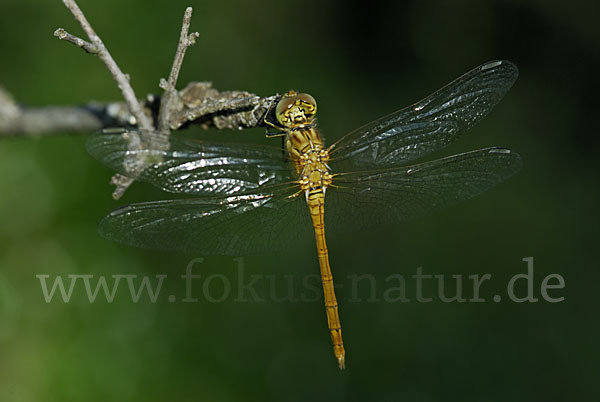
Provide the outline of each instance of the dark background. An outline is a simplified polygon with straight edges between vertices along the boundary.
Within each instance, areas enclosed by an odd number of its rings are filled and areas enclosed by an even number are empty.
[[[332,355],[321,300],[306,302],[275,302],[264,282],[256,289],[266,302],[234,302],[238,263],[230,258],[207,257],[193,268],[200,275],[222,274],[232,284],[232,295],[219,304],[202,299],[202,279],[193,284],[198,303],[180,303],[186,289],[180,277],[193,257],[145,251],[110,243],[96,234],[97,221],[110,210],[124,203],[169,197],[148,185],[136,184],[119,203],[110,198],[109,171],[85,154],[85,135],[60,135],[34,139],[3,139],[0,143],[0,401],[233,400],[514,401],[597,400],[599,368],[598,279],[598,196],[597,175],[600,45],[596,2],[502,1],[424,1],[380,2],[374,7],[358,1],[271,1],[187,2],[80,0],[81,7],[141,96],[158,92],[158,78],[168,75],[185,6],[194,6],[193,28],[201,36],[186,58],[178,86],[194,80],[211,80],[216,88],[246,90],[266,96],[292,88],[309,92],[318,100],[321,129],[329,143],[358,126],[422,98],[472,68],[491,59],[508,59],[520,66],[520,79],[494,111],[465,137],[435,157],[490,146],[507,146],[523,155],[524,167],[514,178],[475,199],[418,221],[328,238],[332,267],[338,285],[348,369],[340,373]],[[2,0],[0,10],[0,83],[24,104],[72,104],[120,99],[120,92],[99,60],[51,35],[58,26],[80,35],[80,28],[60,1]],[[91,304],[78,284],[69,303],[45,302],[37,275],[80,275],[168,275],[156,304],[145,297],[133,304],[124,283],[111,304],[101,297]],[[244,275],[273,276],[279,293],[285,292],[287,274],[300,292],[302,279],[319,271],[311,238],[279,256],[245,257]],[[471,296],[467,275],[491,273],[492,279],[482,286],[483,303],[416,302],[412,276],[418,268],[435,275],[462,275],[465,297]],[[352,275],[372,274],[380,299],[389,275],[401,274],[407,279],[408,303],[369,302],[369,286],[361,281],[357,302],[352,293]],[[534,256],[534,292],[538,303],[515,303],[506,298],[506,285],[512,276],[527,271],[523,258]],[[264,143],[263,129],[241,132],[189,133],[223,140]],[[567,286],[549,294],[566,300],[551,304],[540,298],[540,282],[549,274],[561,274]],[[426,286],[425,294],[436,295],[435,283]],[[219,279],[210,290],[219,296]],[[176,304],[167,301],[169,294],[178,295]],[[516,289],[521,296],[526,290],[523,282]],[[491,300],[495,294],[504,296],[498,304]]]

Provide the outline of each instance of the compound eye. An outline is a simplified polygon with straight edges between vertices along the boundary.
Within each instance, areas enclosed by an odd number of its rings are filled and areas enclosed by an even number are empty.
[[[295,104],[296,100],[296,95],[290,95],[286,94],[281,98],[277,104],[275,111],[276,118],[279,123],[285,125],[284,122],[285,118],[283,117],[288,114],[289,109]]]
[[[310,94],[305,93],[301,93],[297,95],[297,99],[301,101],[306,112],[311,115],[315,115],[316,113],[317,106],[316,101]]]

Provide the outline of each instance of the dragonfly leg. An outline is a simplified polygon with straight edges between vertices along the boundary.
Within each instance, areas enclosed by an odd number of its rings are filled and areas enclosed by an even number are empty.
[[[300,190],[288,196],[287,198],[291,198],[289,199],[295,198],[305,193],[304,192],[303,190],[302,190]]]
[[[283,162],[288,162],[289,160],[286,147],[286,137],[284,136],[282,136],[282,158]]]

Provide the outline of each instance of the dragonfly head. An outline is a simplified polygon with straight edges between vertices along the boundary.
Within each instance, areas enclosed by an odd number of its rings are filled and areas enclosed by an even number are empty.
[[[275,115],[278,122],[282,127],[290,129],[302,127],[313,123],[316,115],[317,107],[315,99],[311,95],[304,93],[298,93],[294,91],[289,91],[284,94],[277,104],[275,111]]]

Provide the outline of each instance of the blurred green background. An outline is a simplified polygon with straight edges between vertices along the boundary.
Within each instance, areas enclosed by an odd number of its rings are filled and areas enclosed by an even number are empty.
[[[597,174],[600,49],[599,9],[596,2],[502,1],[422,1],[378,2],[373,7],[358,1],[201,1],[80,0],[81,7],[141,96],[158,92],[158,78],[168,75],[185,6],[194,6],[193,28],[201,37],[187,55],[179,83],[210,79],[219,90],[234,89],[269,95],[292,88],[309,92],[318,100],[321,130],[329,143],[358,126],[422,98],[472,68],[491,59],[509,59],[520,67],[520,77],[511,91],[484,121],[437,157],[488,146],[506,146],[519,152],[525,161],[522,171],[509,181],[468,202],[415,222],[328,238],[340,308],[347,353],[347,370],[340,373],[332,355],[322,301],[276,302],[269,297],[270,287],[262,281],[255,288],[266,301],[234,302],[238,260],[206,256],[193,270],[204,277],[221,273],[232,285],[232,295],[218,304],[202,298],[202,279],[194,281],[196,303],[181,303],[186,287],[180,277],[194,256],[150,252],[110,243],[96,233],[97,222],[108,211],[124,203],[169,197],[148,185],[136,184],[119,203],[111,199],[110,172],[85,154],[85,135],[58,135],[35,139],[1,139],[0,144],[0,401],[304,401],[308,400],[439,401],[533,401],[598,400],[599,354],[598,285],[598,187]],[[21,102],[32,105],[69,104],[120,99],[120,94],[101,61],[51,36],[57,26],[79,35],[81,30],[60,1],[1,0],[0,7],[0,83]],[[372,274],[380,298],[390,274],[411,277],[420,266],[425,274],[454,275],[492,274],[492,279],[481,286],[485,303],[416,303],[414,284],[407,283],[408,303],[369,302],[369,285],[361,281],[358,302],[352,293],[352,275]],[[143,297],[135,304],[123,283],[112,304],[101,296],[90,304],[80,283],[67,304],[56,297],[46,304],[37,274],[53,278],[71,274],[102,275],[169,275],[155,304]],[[312,238],[279,256],[245,257],[244,274],[275,278],[278,293],[286,292],[286,274],[300,290],[302,278],[319,272]],[[546,274],[561,274],[567,286],[550,294],[565,297],[564,302],[513,303],[505,297],[508,280],[527,269],[522,259],[533,255],[535,297]],[[243,132],[191,133],[224,140],[264,143],[263,129]],[[217,297],[223,290],[216,279],[210,289]],[[436,294],[436,284],[425,286],[425,294]],[[504,295],[500,304],[491,301],[494,294]],[[463,283],[466,297],[472,295],[467,282]]]

